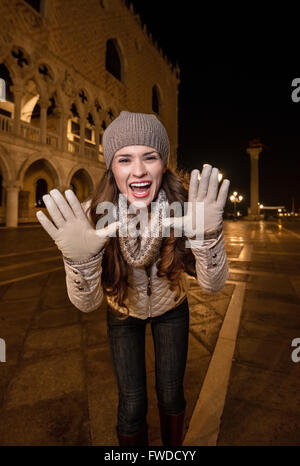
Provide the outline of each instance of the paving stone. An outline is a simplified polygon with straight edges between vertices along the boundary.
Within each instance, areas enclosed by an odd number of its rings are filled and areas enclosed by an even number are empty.
[[[86,374],[88,378],[88,386],[93,385],[97,386],[98,383],[104,381],[113,380],[115,379],[112,362],[109,345],[104,345],[102,346],[90,347],[85,349],[85,354]]]
[[[66,306],[61,308],[43,309],[35,315],[34,319],[31,323],[31,328],[34,329],[41,328],[39,329],[46,328],[57,327],[70,324],[68,325],[74,324],[79,322],[79,311],[73,306]]]
[[[286,328],[300,328],[300,318],[299,305],[294,303],[280,302],[279,298],[276,300],[265,299],[261,298],[260,302],[256,299],[250,299],[246,291],[246,296],[245,298],[242,319],[249,320],[265,325],[282,326]],[[280,298],[282,295],[278,295]]]
[[[270,446],[299,445],[300,431],[300,418],[299,413],[289,414],[284,410],[271,408],[266,408],[264,404],[255,404],[243,400],[229,399],[226,402],[222,418],[217,444],[227,446],[233,445],[238,446]]]
[[[239,334],[239,338],[247,338],[247,337],[260,339],[266,341],[272,341],[276,343],[285,341],[287,344],[293,340],[293,339],[298,337],[300,333],[297,329],[280,326],[273,325],[270,323],[267,325],[263,325],[258,321],[246,320],[245,317],[242,321],[242,325],[240,325]]]
[[[85,392],[75,391],[59,398],[41,401],[29,406],[24,405],[1,411],[0,434],[0,445],[5,446],[87,446],[91,445],[89,415],[87,401]]]
[[[300,416],[300,400],[299,396],[300,388],[299,368],[295,363],[289,366],[289,370],[284,373],[269,370],[265,370],[245,364],[233,363],[231,371],[231,383],[228,390],[227,396],[234,399],[243,400],[255,403],[262,403],[267,408],[274,408],[281,409],[288,413],[292,414],[298,412]]]
[[[188,357],[189,362],[193,359],[198,359],[196,360],[204,359],[208,357],[211,357],[211,354],[209,350],[197,337],[197,333],[190,329],[189,336]]]
[[[235,351],[234,358],[237,361],[241,363],[245,362],[263,369],[286,372],[288,372],[293,369],[294,363],[291,358],[291,347],[289,341],[273,342],[273,341],[255,338],[238,338]]]
[[[275,295],[279,294],[290,295],[294,295],[294,290],[291,285],[288,277],[279,277],[274,274],[270,277],[254,275],[250,276],[248,282],[247,286],[247,290],[253,289],[271,293]]]
[[[23,405],[32,405],[43,400],[57,398],[65,395],[74,391],[84,391],[84,371],[81,351],[64,352],[61,355],[42,359],[38,361],[23,363],[18,369],[18,371],[11,380],[6,393],[4,405],[5,409]]]
[[[16,370],[16,366],[15,362],[5,361],[7,362],[1,362],[0,365],[0,413],[1,411],[1,407],[4,400],[4,397],[6,389],[8,385]]]
[[[3,295],[1,300],[8,301],[18,299],[30,298],[34,298],[40,296],[41,292],[44,288],[47,281],[47,274],[44,275],[36,276],[30,279],[22,280],[12,283],[11,285]],[[5,279],[9,279],[6,273],[5,274]],[[30,271],[32,274],[32,265]],[[15,272],[12,273],[15,274]]]
[[[61,354],[62,351],[80,348],[81,342],[81,329],[79,325],[73,325],[71,326],[65,326],[57,328],[30,330],[27,335],[26,339],[24,343],[24,348],[22,356],[25,359],[36,357],[45,357],[54,354]]]
[[[117,423],[118,391],[116,382],[111,379],[108,380],[102,379],[101,384],[88,384],[88,391],[89,415],[90,420],[92,443],[93,446],[103,446],[107,445],[114,446],[119,446],[115,427]]]
[[[94,322],[95,321],[86,321],[82,324],[83,340],[85,344],[90,346],[94,345],[103,344],[108,341],[107,340],[107,333],[106,322],[103,322],[103,320],[99,321],[99,318],[98,321]]]
[[[109,347],[107,345],[90,348],[86,348],[85,352],[86,370],[87,377],[86,381],[88,394],[89,414],[91,427],[92,445],[118,445],[118,442],[115,430],[117,419],[118,391],[117,385],[114,374],[111,359]]]

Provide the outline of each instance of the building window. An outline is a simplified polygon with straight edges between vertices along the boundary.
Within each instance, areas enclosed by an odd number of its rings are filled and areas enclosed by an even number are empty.
[[[12,82],[9,71],[6,66],[2,63],[1,65],[0,63],[0,78],[2,78],[5,82],[5,100],[10,102],[14,102],[14,98],[13,94],[11,90]]]
[[[115,40],[111,39],[107,41],[106,48],[106,70],[110,72],[114,77],[120,81],[121,81],[121,63],[119,54]]]
[[[153,86],[152,91],[152,110],[157,114],[159,114],[159,95],[158,91],[157,86]]]
[[[76,121],[71,121],[71,132],[74,134],[79,136],[80,134],[80,127],[79,123],[75,122]]]
[[[46,180],[44,179],[38,179],[36,183],[36,191],[35,195],[36,199],[36,203],[35,206],[38,207],[46,207],[42,198],[42,196],[48,193],[48,189]]]
[[[30,5],[33,9],[40,13],[41,11],[41,1],[39,0],[25,0],[26,3]]]

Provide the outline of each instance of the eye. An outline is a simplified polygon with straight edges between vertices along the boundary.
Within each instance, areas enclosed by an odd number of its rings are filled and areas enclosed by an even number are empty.
[[[155,156],[149,156],[148,155],[147,160],[156,159],[158,158]]]
[[[130,160],[128,159],[120,159],[119,161],[120,163],[124,162],[128,162]]]

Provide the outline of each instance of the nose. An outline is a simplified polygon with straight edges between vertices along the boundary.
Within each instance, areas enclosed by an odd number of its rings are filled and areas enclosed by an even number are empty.
[[[139,158],[138,158],[134,161],[132,169],[132,175],[137,177],[141,177],[145,175],[147,172],[146,166],[144,162],[144,161]]]

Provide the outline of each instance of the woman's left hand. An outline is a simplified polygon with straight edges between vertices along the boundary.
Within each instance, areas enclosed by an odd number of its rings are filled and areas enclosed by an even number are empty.
[[[200,170],[196,169],[192,170],[190,178],[188,203],[187,214],[183,217],[173,217],[164,219],[163,224],[164,227],[172,226],[175,230],[184,228],[184,234],[187,238],[191,238],[195,236],[199,238],[202,235],[208,235],[222,229],[224,207],[227,199],[230,182],[228,179],[224,179],[218,193],[219,184],[218,175],[220,170],[210,165],[204,164],[200,180],[199,179]]]

